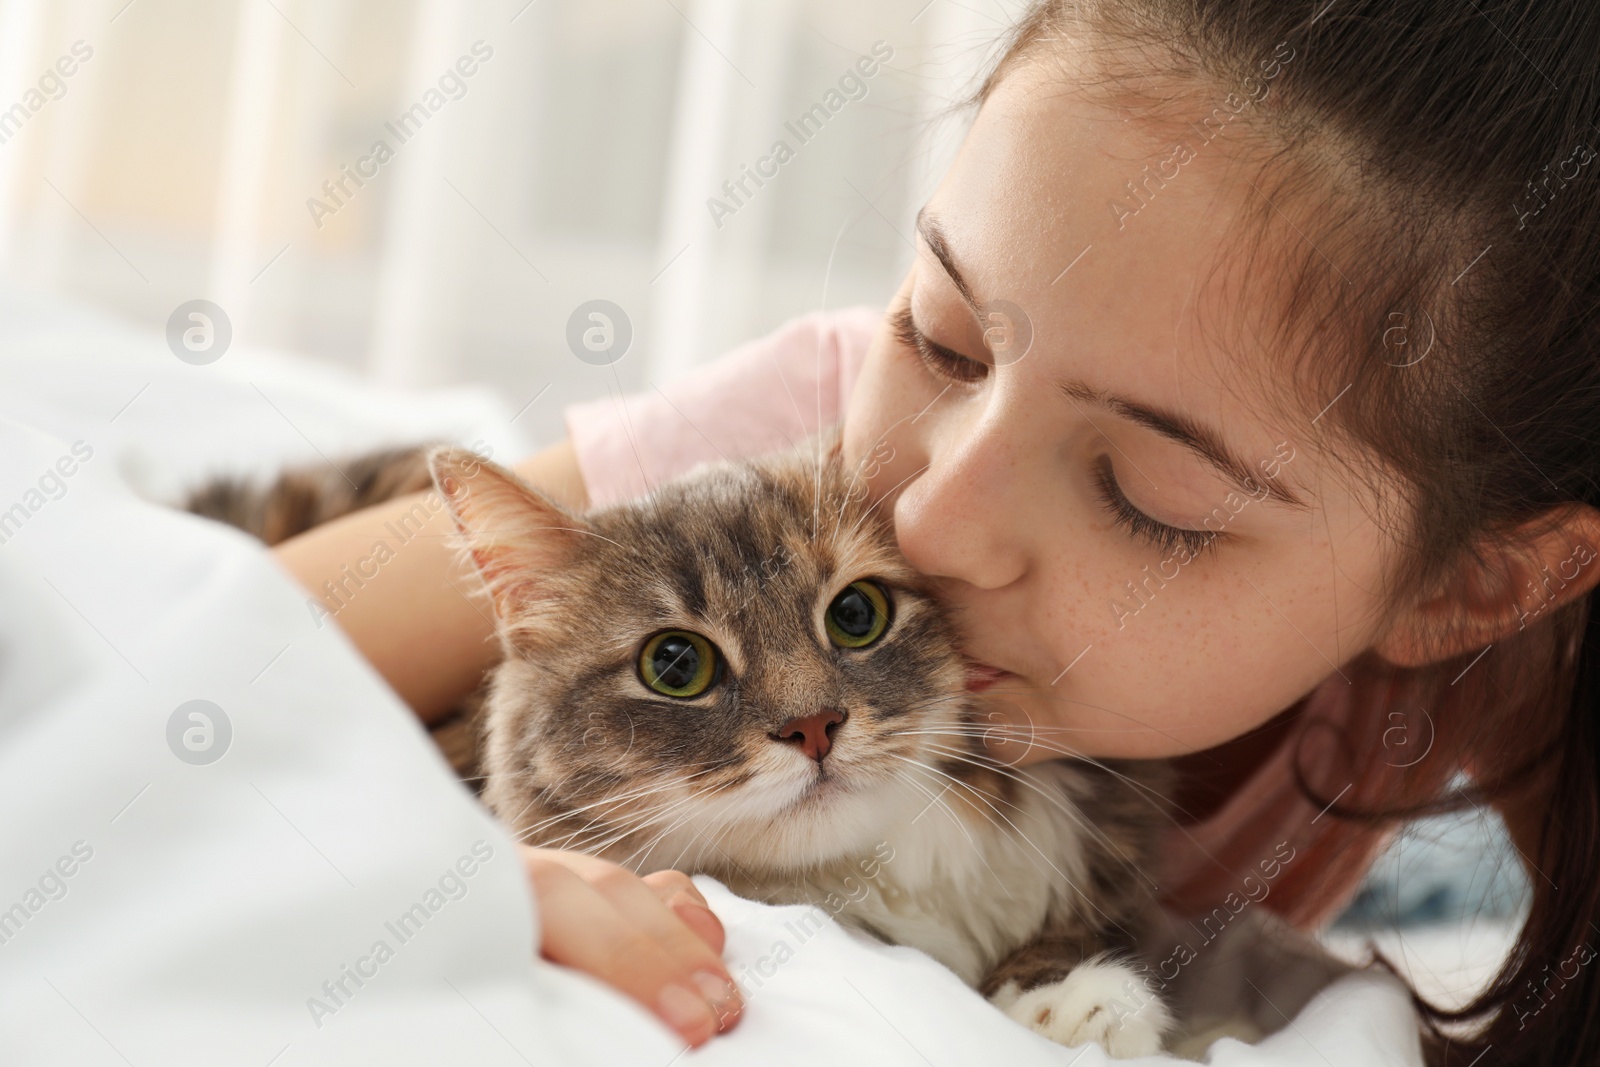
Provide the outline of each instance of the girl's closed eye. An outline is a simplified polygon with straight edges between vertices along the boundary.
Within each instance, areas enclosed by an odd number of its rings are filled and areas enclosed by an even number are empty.
[[[927,368],[937,376],[960,383],[975,383],[988,375],[989,367],[987,363],[963,355],[952,349],[931,340],[916,324],[910,306],[906,305],[892,314],[892,327],[898,340],[916,353]]]
[[[1192,555],[1215,550],[1217,541],[1222,535],[1212,531],[1175,526],[1156,519],[1137,508],[1120,489],[1109,454],[1095,459],[1092,475],[1097,495],[1116,525],[1137,539],[1166,553],[1181,546]],[[989,373],[988,363],[964,355],[929,338],[918,325],[908,303],[891,314],[891,324],[897,339],[916,354],[923,364],[936,376],[959,383],[968,384],[983,380]]]
[[[1116,478],[1111,456],[1103,454],[1094,461],[1093,477],[1096,492],[1114,524],[1126,530],[1131,536],[1164,552],[1170,552],[1181,546],[1192,555],[1215,550],[1217,541],[1222,535],[1216,532],[1175,526],[1157,520],[1135,507],[1122,490]]]

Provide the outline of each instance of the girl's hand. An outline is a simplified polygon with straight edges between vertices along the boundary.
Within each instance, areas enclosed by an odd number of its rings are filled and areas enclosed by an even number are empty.
[[[520,846],[527,875],[541,914],[543,955],[551,961],[585,971],[644,1005],[693,1047],[735,1024],[743,1008],[742,1000],[720,957],[725,938],[723,927],[685,873],[667,870],[640,877],[618,865],[581,853]]]

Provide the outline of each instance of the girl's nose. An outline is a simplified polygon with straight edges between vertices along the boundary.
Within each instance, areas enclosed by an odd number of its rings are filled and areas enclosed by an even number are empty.
[[[985,589],[1003,588],[1022,577],[1028,569],[1027,536],[1019,503],[1017,456],[1008,445],[1004,430],[988,417],[958,440],[933,443],[928,468],[904,488],[895,503],[895,527],[900,548],[912,565],[925,574],[954,579]]]

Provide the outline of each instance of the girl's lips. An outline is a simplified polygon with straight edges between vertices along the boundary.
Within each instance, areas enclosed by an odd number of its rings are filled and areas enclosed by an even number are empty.
[[[1012,676],[1011,672],[986,664],[968,660],[966,664],[966,689],[971,692],[981,692],[990,688],[1004,679]]]

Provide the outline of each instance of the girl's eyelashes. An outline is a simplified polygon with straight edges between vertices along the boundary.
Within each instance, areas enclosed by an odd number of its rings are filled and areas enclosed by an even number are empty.
[[[1097,494],[1116,525],[1126,530],[1131,536],[1164,552],[1170,552],[1181,546],[1192,556],[1215,550],[1220,535],[1211,531],[1177,527],[1156,520],[1135,507],[1121,490],[1109,455],[1102,455],[1094,463],[1093,477]],[[916,353],[925,366],[937,376],[963,383],[978,382],[988,375],[988,363],[965,356],[928,338],[918,327],[908,304],[895,311],[891,317],[892,328],[898,340]]]
[[[986,363],[962,355],[929,339],[917,326],[908,305],[896,311],[891,318],[897,340],[916,352],[924,364],[936,375],[959,382],[968,383],[979,381],[987,375],[989,368]]]
[[[1219,534],[1206,530],[1197,530],[1172,526],[1154,519],[1138,509],[1128,500],[1116,479],[1110,455],[1102,455],[1094,463],[1093,478],[1102,503],[1116,525],[1123,528],[1132,536],[1164,552],[1170,552],[1181,546],[1192,556],[1215,549]]]

